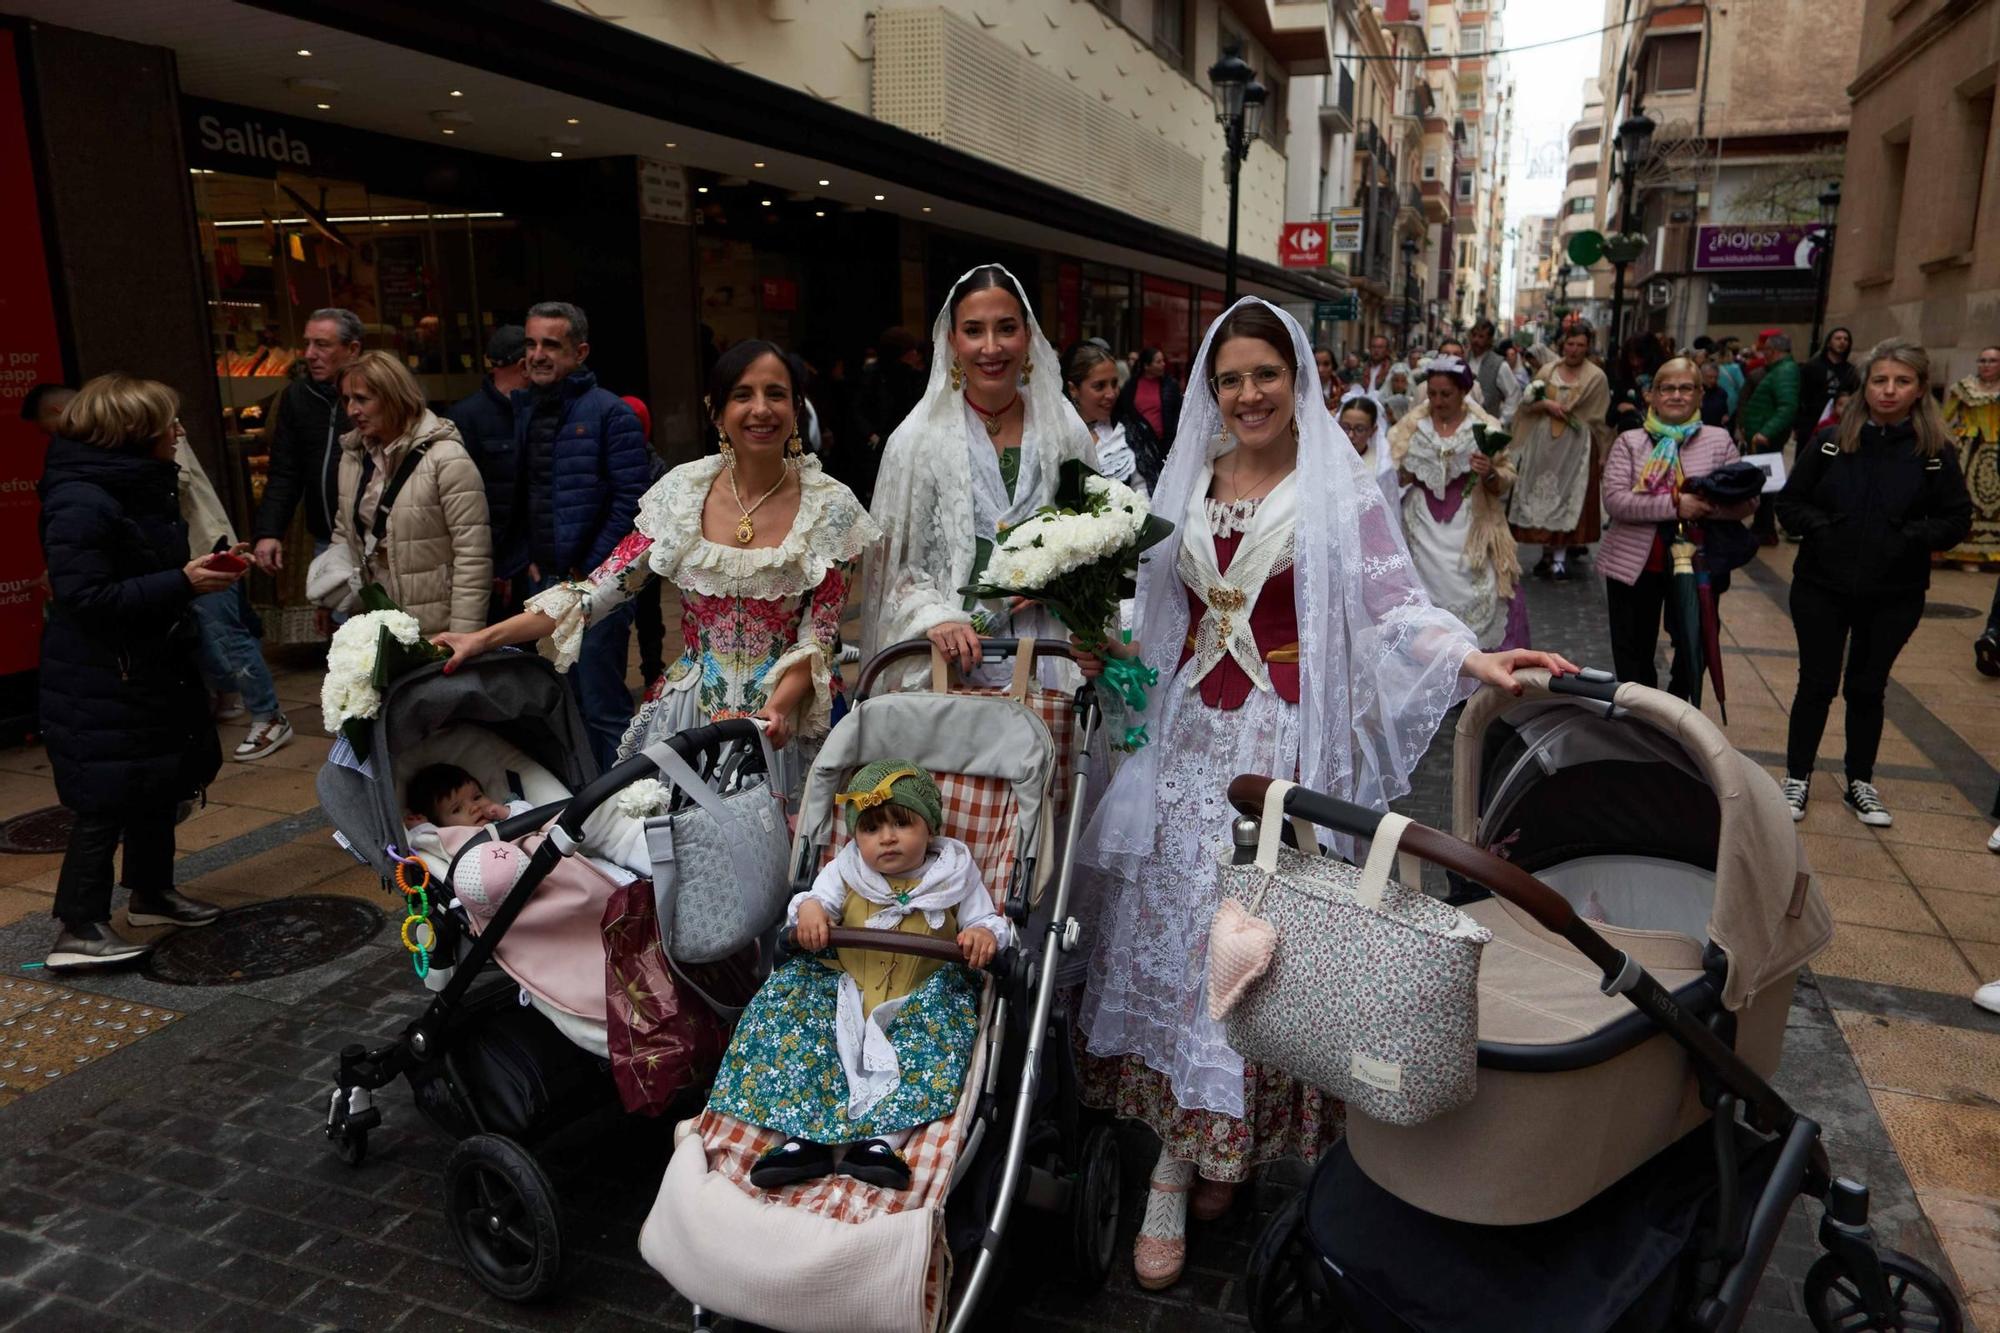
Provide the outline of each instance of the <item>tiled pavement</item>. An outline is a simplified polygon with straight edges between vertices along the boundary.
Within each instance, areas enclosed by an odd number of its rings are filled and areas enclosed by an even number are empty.
[[[167,988],[134,975],[62,981],[58,1007],[38,1007],[42,974],[13,970],[45,949],[57,857],[0,857],[0,960],[23,991],[0,990],[0,1022],[33,1011],[70,1063],[44,1082],[0,1067],[0,1326],[46,1329],[685,1328],[687,1310],[637,1259],[632,1240],[659,1173],[660,1126],[616,1127],[559,1171],[578,1253],[566,1293],[542,1308],[509,1307],[484,1296],[458,1268],[436,1206],[445,1144],[424,1129],[400,1088],[383,1097],[386,1122],[359,1172],[338,1164],[316,1135],[333,1055],[343,1043],[394,1033],[421,1002],[387,930],[354,955],[309,973],[238,988]],[[1982,850],[2000,731],[1999,687],[1970,671],[1971,620],[1927,620],[1899,666],[1881,772],[1898,824],[1878,833],[1852,823],[1825,789],[1803,828],[1841,931],[1798,994],[1788,1032],[1782,1090],[1826,1127],[1836,1168],[1871,1182],[1883,1240],[1943,1264],[1932,1229],[1972,1299],[1973,1326],[2000,1333],[2000,1026],[1964,1000],[1975,980],[2000,973],[2000,861]],[[263,766],[230,770],[180,832],[182,883],[225,905],[302,892],[350,894],[387,906],[371,875],[331,846],[310,785],[328,742],[317,735],[316,678],[300,664],[279,681],[301,739]],[[1224,1222],[1194,1230],[1188,1278],[1169,1294],[1140,1293],[1124,1274],[1082,1307],[1042,1289],[995,1323],[1001,1328],[1144,1331],[1242,1327],[1242,1264],[1265,1216],[1301,1173],[1277,1170]],[[1789,547],[1725,600],[1732,741],[1775,765],[1792,683],[1790,626],[1781,607]],[[1604,662],[1602,590],[1585,582],[1530,589],[1537,643]],[[1751,1328],[1801,1330],[1796,1286],[1815,1255],[1804,1206],[1798,1208],[1761,1294]],[[54,801],[42,754],[0,751],[0,819]],[[1438,748],[1402,807],[1431,823],[1445,820],[1448,762]],[[1933,601],[1984,608],[1991,576],[1940,574]],[[177,1016],[135,1034],[142,1009]],[[127,1022],[116,1038],[91,1024]],[[1143,1169],[1142,1134],[1129,1147]]]

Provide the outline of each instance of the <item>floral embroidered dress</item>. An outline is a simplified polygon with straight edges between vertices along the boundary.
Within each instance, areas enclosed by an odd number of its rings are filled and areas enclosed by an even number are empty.
[[[1973,523],[1970,535],[1956,547],[1933,558],[1941,563],[1978,561],[1990,568],[2000,565],[2000,385],[1988,386],[1971,374],[1955,382],[1946,392],[1943,415],[1957,442],[1962,473],[1973,502]]]
[[[1081,1016],[1083,1101],[1151,1126],[1173,1158],[1192,1161],[1205,1179],[1243,1182],[1257,1165],[1286,1155],[1311,1159],[1344,1128],[1340,1101],[1283,1073],[1243,1062],[1206,1008],[1204,984],[1208,928],[1219,900],[1214,858],[1224,852],[1228,826],[1217,805],[1230,778],[1239,772],[1296,773],[1299,748],[1300,648],[1293,544],[1300,501],[1293,476],[1283,480],[1266,499],[1224,503],[1208,499],[1210,475],[1202,476],[1188,509],[1178,568],[1193,627],[1172,682],[1157,687],[1183,696],[1162,738],[1159,824],[1194,836],[1163,840],[1134,876],[1101,880],[1093,953]]]
[[[809,664],[813,690],[801,706],[794,743],[814,744],[829,727],[833,700],[842,688],[836,667],[840,624],[857,558],[881,533],[849,489],[825,475],[816,459],[808,457],[799,464],[799,511],[785,537],[773,547],[747,547],[712,542],[702,534],[701,517],[706,496],[724,466],[720,456],[709,456],[671,470],[642,497],[634,530],[587,579],[563,583],[530,599],[527,607],[553,617],[558,666],[565,670],[575,661],[587,626],[631,597],[656,575],[675,585],[682,599],[682,653],[648,689],[618,748],[621,759],[666,736],[713,720],[753,715],[765,707],[772,689],[796,664]]]

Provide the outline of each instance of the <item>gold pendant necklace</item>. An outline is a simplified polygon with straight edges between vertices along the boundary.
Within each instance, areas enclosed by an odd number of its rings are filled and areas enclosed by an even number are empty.
[[[734,467],[728,469],[728,478],[733,499],[739,509],[740,518],[735,530],[736,539],[740,545],[749,546],[754,540],[756,535],[751,515],[767,500],[779,490],[785,482],[787,474],[781,473],[779,480],[748,508],[744,508],[736,483]]]

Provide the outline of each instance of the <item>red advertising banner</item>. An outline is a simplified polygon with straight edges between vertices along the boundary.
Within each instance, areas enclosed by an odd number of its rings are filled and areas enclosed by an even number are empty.
[[[1329,263],[1329,225],[1326,221],[1285,222],[1281,231],[1279,246],[1279,260],[1282,267],[1290,269],[1323,267]]]
[[[22,399],[37,381],[62,381],[64,373],[50,285],[13,33],[0,28],[0,199],[0,251],[9,261],[0,265],[0,676],[35,669],[39,659],[44,564],[39,541],[36,485],[41,477],[46,441],[38,429],[20,417]]]

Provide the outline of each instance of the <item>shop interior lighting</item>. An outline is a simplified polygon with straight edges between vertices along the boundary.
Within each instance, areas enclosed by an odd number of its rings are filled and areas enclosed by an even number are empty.
[[[765,168],[766,163],[762,161],[753,162],[753,167],[759,169]]]
[[[663,146],[668,149],[674,149],[678,146],[676,142],[665,142]]]
[[[773,206],[771,199],[763,199],[758,202],[760,202],[760,206],[768,208]]]
[[[566,124],[573,125],[580,124],[580,119],[575,117],[566,118]]]
[[[818,218],[823,218],[827,215],[824,210],[816,210],[814,216]]]
[[[825,187],[830,185],[830,181],[826,179],[819,179],[817,182],[818,186]]]
[[[697,186],[697,194],[706,194],[710,192],[710,187],[706,186]]]
[[[456,131],[454,128],[447,127],[442,129],[442,133],[446,135],[455,135]]]
[[[549,154],[550,158],[559,159],[563,158],[564,154],[561,150],[550,150]]]
[[[506,216],[502,210],[486,211],[381,214],[336,216],[326,219],[331,222],[351,224],[494,219]],[[305,226],[309,220],[301,215],[271,219],[260,218],[215,220],[211,225],[220,228],[260,227],[269,223],[280,226]],[[203,170],[200,174],[215,174]]]
[[[311,50],[305,48],[301,48],[296,51],[297,55],[301,57],[310,57],[312,54]]]
[[[331,103],[320,102],[316,104],[316,108],[320,110],[331,110]]]
[[[453,89],[449,91],[449,96],[456,98],[464,97],[464,93],[460,90]]]
[[[880,202],[885,200],[886,196],[878,193],[873,196],[875,201]]]

